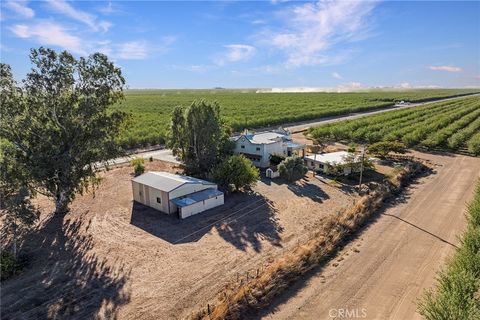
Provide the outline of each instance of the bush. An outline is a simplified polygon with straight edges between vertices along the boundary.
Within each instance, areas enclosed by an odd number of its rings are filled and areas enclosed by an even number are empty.
[[[398,153],[402,153],[402,154],[406,152],[406,147],[403,143],[394,141],[381,141],[368,146],[368,152],[375,155],[376,156],[382,157],[386,157],[390,152]]]
[[[130,162],[133,167],[134,165],[134,175],[135,177],[140,175],[144,173],[145,172],[144,159],[142,158],[135,158]]]
[[[222,187],[227,188],[232,184],[237,191],[242,188],[248,188],[258,181],[259,177],[259,170],[253,165],[251,161],[246,158],[242,155],[232,155],[225,161],[218,166],[216,168],[213,173],[213,177],[216,182]]]
[[[285,158],[285,157],[277,155],[272,154],[270,157],[270,164],[276,166],[280,164]]]
[[[302,178],[306,174],[308,170],[304,163],[302,158],[295,156],[288,157],[283,161],[282,161],[278,167],[280,174],[280,176],[290,182],[298,180]]]
[[[1,255],[0,263],[1,271],[1,279],[2,281],[7,279],[16,274],[20,271],[21,267],[20,263],[17,261],[11,253],[5,250],[2,250]]]

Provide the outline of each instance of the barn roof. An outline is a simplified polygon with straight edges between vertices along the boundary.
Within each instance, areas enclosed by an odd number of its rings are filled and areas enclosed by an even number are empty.
[[[191,205],[195,203],[199,202],[215,197],[222,195],[224,193],[216,189],[210,188],[208,189],[207,189],[190,194],[183,197],[176,198],[171,200],[174,203],[178,206],[183,207]]]
[[[131,180],[136,182],[162,191],[169,192],[183,185],[188,184],[216,185],[214,183],[192,177],[179,175],[166,172],[156,172],[152,171],[143,174]]]

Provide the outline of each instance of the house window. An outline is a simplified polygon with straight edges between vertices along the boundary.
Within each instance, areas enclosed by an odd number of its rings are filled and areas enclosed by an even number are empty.
[[[143,195],[142,190],[139,190],[139,196],[142,197]]]
[[[312,160],[311,162],[311,166],[313,166],[314,168],[315,164]]]
[[[256,151],[260,151],[260,147],[256,147]]]
[[[161,198],[159,197],[156,198],[157,203],[160,203],[161,205]]]
[[[245,146],[243,145],[240,146],[242,147],[240,148],[245,149]]]
[[[319,164],[319,168],[322,169],[324,169],[324,165],[323,164]]]

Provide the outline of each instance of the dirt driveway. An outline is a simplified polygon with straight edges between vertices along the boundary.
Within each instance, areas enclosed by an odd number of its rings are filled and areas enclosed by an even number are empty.
[[[102,184],[95,194],[78,197],[73,203],[71,212],[63,218],[43,214],[43,227],[34,232],[29,242],[34,257],[25,273],[2,284],[1,299],[2,319],[92,319],[173,319],[182,318],[198,307],[205,307],[227,283],[243,277],[273,256],[291,247],[308,235],[321,218],[351,204],[356,195],[347,191],[332,187],[312,178],[293,184],[282,184],[265,180],[258,183],[254,190],[258,194],[238,194],[227,196],[225,205],[182,221],[143,206],[132,203],[131,178],[132,167],[111,169],[103,178]],[[157,162],[147,163],[151,170],[175,171],[174,165]],[[45,200],[41,203],[44,214],[52,211],[51,202]]]
[[[416,300],[421,296],[424,289],[433,285],[435,273],[444,264],[445,260],[454,250],[465,224],[465,203],[472,198],[474,185],[480,174],[480,159],[464,156],[440,156],[417,153],[417,156],[430,159],[437,164],[437,173],[422,179],[408,190],[404,198],[384,209],[375,221],[359,234],[357,238],[339,252],[336,258],[314,274],[298,283],[283,296],[277,299],[270,309],[260,316],[265,319],[359,319],[420,319],[420,315],[416,312]]]

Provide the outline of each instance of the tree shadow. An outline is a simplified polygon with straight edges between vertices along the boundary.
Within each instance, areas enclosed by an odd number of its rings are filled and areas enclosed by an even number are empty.
[[[106,260],[98,257],[89,250],[93,247],[93,237],[86,232],[80,232],[84,227],[87,232],[91,221],[84,225],[82,219],[69,220],[62,216],[53,215],[43,225],[29,235],[22,244],[21,250],[30,257],[30,265],[22,274],[9,280],[2,284],[1,301],[2,319],[86,319],[99,318],[116,319],[119,307],[129,302],[130,298],[126,286],[130,271],[125,269],[121,262],[116,262],[115,268],[107,265]]]
[[[316,202],[321,203],[330,197],[317,185],[309,182],[305,180],[301,180],[290,184],[286,187],[298,197],[307,197]]]
[[[249,247],[258,252],[262,249],[261,240],[266,240],[275,246],[280,246],[280,234],[283,230],[276,219],[276,210],[271,201],[256,193],[251,192],[247,193],[232,193],[225,197],[225,204],[182,220],[174,215],[169,215],[135,202],[132,205],[131,224],[174,245],[185,243],[197,242],[206,234],[216,230],[223,239],[233,245],[238,249],[244,251]]]

